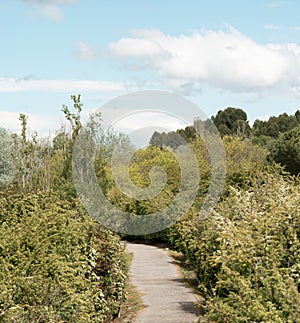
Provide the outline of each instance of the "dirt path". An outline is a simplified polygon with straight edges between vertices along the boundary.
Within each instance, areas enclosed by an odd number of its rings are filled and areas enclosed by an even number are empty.
[[[138,291],[142,294],[142,299],[146,307],[137,316],[135,323],[190,323],[197,320],[197,309],[195,305],[196,298],[192,291],[184,285],[176,267],[166,250],[152,246],[140,244],[127,243],[127,247],[128,251],[133,253],[134,256],[130,272],[130,277],[132,284],[136,286]]]

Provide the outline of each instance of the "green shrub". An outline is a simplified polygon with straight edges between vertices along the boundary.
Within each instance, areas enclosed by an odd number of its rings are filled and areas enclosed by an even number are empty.
[[[121,303],[124,299],[124,283],[126,275],[126,268],[124,258],[124,249],[117,236],[95,224],[91,218],[87,216],[77,201],[65,201],[52,194],[23,194],[0,197],[0,322],[109,322],[118,312]]]
[[[200,283],[200,287],[205,294],[208,306],[207,319],[222,322],[300,322],[300,225],[300,189],[291,179],[282,177],[274,168],[274,174],[269,171],[253,177],[253,186],[247,189],[230,188],[228,197],[218,204],[213,214],[203,221],[195,222],[195,217],[185,219],[170,231],[170,239],[172,243],[180,247],[194,268]]]
[[[282,134],[277,140],[273,142],[270,148],[270,154],[269,158],[285,167],[285,169],[291,173],[291,174],[296,175],[300,173],[300,126],[292,129]]]

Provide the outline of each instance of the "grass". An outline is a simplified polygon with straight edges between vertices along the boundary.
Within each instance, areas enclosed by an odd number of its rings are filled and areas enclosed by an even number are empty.
[[[141,298],[141,294],[137,291],[136,287],[131,283],[129,279],[127,279],[125,287],[126,293],[126,300],[121,306],[119,314],[119,317],[114,320],[113,323],[132,323],[137,314],[140,310],[144,308],[144,305]],[[133,254],[131,253],[127,253],[127,257],[128,267],[129,267],[131,263],[133,258]]]
[[[186,260],[184,254],[175,250],[169,249],[169,254],[173,259],[183,279],[184,283],[190,288],[191,288],[194,293],[197,297],[197,305],[199,310],[199,314],[201,315],[205,314],[206,310],[205,304],[205,300],[201,294],[201,292],[199,288],[199,280],[198,280],[196,275],[192,268]]]
[[[198,279],[197,279],[196,275],[189,264],[187,262],[184,255],[180,252],[173,250],[170,249],[169,252],[170,256],[173,258],[174,262],[178,267],[179,265],[181,275],[183,276],[184,280],[188,285],[188,286],[192,288],[194,292],[199,293],[198,287],[199,283]]]

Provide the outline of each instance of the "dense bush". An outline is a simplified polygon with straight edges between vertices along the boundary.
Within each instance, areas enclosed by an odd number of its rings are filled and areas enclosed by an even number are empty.
[[[124,299],[124,283],[126,276],[126,270],[124,258],[124,250],[117,236],[95,224],[91,218],[87,216],[80,205],[74,200],[73,202],[59,199],[55,194],[30,193],[26,194],[0,195],[0,322],[108,322],[117,315],[121,303]]]
[[[300,172],[300,126],[292,129],[282,134],[277,140],[273,142],[270,148],[270,159],[271,159],[285,167],[285,169],[291,173],[291,174],[296,175]]]
[[[200,287],[206,296],[208,308],[207,319],[222,322],[300,322],[300,251],[300,190],[293,181],[283,177],[274,169],[270,169],[253,178],[254,187],[246,189],[231,188],[228,198],[223,199],[211,216],[203,221],[197,221],[195,217],[187,217],[170,231],[169,236],[172,243],[183,251],[191,264],[194,268],[200,283]]]
[[[242,188],[251,187],[255,176],[261,169],[265,167],[266,163],[266,158],[268,153],[265,148],[253,145],[249,139],[244,140],[242,137],[223,136],[223,142],[225,150],[227,162],[226,187],[231,186],[238,188]]]

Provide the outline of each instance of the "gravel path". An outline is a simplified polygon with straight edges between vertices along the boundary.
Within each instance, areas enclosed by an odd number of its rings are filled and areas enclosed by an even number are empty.
[[[136,318],[135,323],[190,323],[197,320],[197,309],[195,305],[196,298],[192,291],[184,285],[176,267],[166,250],[147,245],[131,243],[127,243],[127,250],[132,253],[134,256],[130,272],[130,279],[132,283],[142,295],[142,299],[146,307],[140,312]]]

